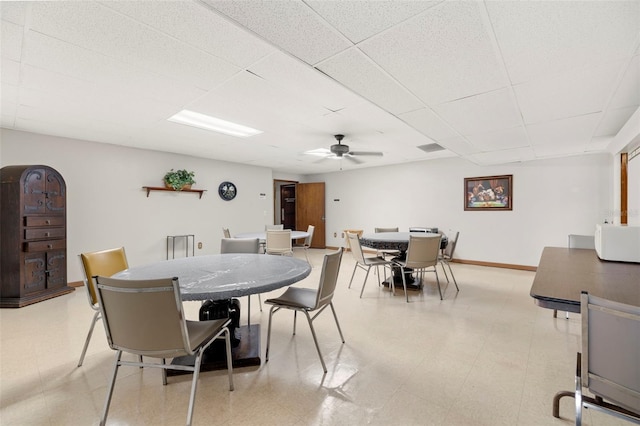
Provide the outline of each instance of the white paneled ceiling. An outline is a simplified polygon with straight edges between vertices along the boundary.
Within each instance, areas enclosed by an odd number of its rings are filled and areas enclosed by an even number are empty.
[[[85,1],[1,2],[1,124],[7,128],[250,164],[290,173],[307,174],[457,156],[478,164],[495,164],[606,151],[609,143],[640,105],[640,1],[516,1],[324,0],[218,1],[214,0],[150,1]],[[170,122],[166,119],[185,108],[263,130],[262,134],[247,138],[227,136]],[[304,152],[331,146],[337,133],[346,135],[344,141],[352,151],[382,151],[383,157],[359,157],[357,161],[322,159]],[[446,149],[429,153],[418,147],[436,143]]]

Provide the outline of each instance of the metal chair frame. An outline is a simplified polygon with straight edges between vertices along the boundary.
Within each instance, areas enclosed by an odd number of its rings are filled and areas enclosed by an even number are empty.
[[[393,272],[392,268],[393,262],[392,260],[387,260],[382,257],[365,257],[362,248],[358,234],[347,232],[347,236],[355,262],[354,268],[351,277],[348,288],[352,287],[351,286],[358,267],[366,272],[360,294],[361,299],[365,288],[369,273],[372,267],[376,266],[376,272],[378,271],[379,265],[390,269],[391,288],[393,288]],[[378,285],[381,286],[380,277],[379,273],[377,273],[378,281]],[[386,276],[386,268],[385,270],[385,278]]]
[[[162,368],[163,385],[167,384],[166,370],[170,369],[193,372],[186,424],[191,426],[201,362],[205,351],[213,342],[224,334],[226,345],[227,366],[230,392],[234,389],[230,336],[228,325],[231,319],[212,320],[210,330],[202,330],[197,321],[192,328],[186,318],[183,310],[178,279],[172,278],[149,280],[130,280],[124,286],[124,280],[95,276],[96,285],[102,317],[110,347],[116,351],[113,369],[100,422],[101,426],[105,425],[109,410],[119,366]],[[179,328],[182,341],[180,346],[176,341],[175,328],[167,331],[168,340],[165,347],[158,347],[158,342],[152,341],[139,342],[127,332],[122,332],[122,323],[127,322],[130,328],[135,330],[136,325],[142,324],[136,334],[153,335],[159,330],[151,330],[155,321],[128,321],[137,317],[133,310],[145,311],[140,306],[149,307],[149,299],[135,300],[144,295],[153,295],[153,297],[161,297],[163,292],[173,299],[171,306],[175,306],[176,312],[169,312],[165,309],[160,314],[171,320],[171,315],[180,323],[174,325]],[[121,357],[123,352],[161,359],[161,363],[123,361]],[[194,365],[174,365],[166,364],[166,358],[183,355],[195,355]],[[189,335],[190,328],[194,332],[193,343]],[[161,308],[166,308],[169,303],[162,303]]]
[[[408,248],[406,254],[406,260],[393,259],[393,263],[402,269],[401,271],[406,302],[409,302],[406,283],[405,270],[410,268],[422,278],[424,272],[433,272],[435,273],[440,299],[443,300],[443,295],[436,266],[437,266],[440,248],[441,235],[437,234],[433,234],[433,236],[424,236],[410,235]],[[426,270],[433,267],[433,270]]]
[[[265,303],[273,305],[270,310],[269,317],[265,363],[269,360],[270,341],[271,335],[273,314],[283,309],[294,310],[293,335],[296,335],[296,326],[297,312],[303,312],[307,319],[319,358],[325,374],[327,370],[312,322],[329,306],[332,312],[342,343],[345,341],[332,300],[337,282],[343,250],[341,248],[337,251],[324,256],[323,267],[318,288],[314,289],[295,287],[290,287],[279,297],[265,301]],[[312,317],[309,313],[317,311]]]

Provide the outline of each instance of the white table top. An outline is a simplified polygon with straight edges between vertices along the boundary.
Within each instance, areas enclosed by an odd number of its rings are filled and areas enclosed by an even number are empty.
[[[257,238],[262,241],[266,241],[266,231],[261,232],[252,232],[237,234],[233,236],[236,238]],[[291,230],[291,240],[299,239],[303,239],[309,237],[309,233],[305,231],[295,231]]]
[[[262,254],[220,254],[214,255],[198,256],[167,260],[130,268],[113,275],[114,278],[125,279],[152,279],[172,277],[178,277],[181,291],[182,299],[186,301],[201,300],[221,300],[269,291],[290,285],[303,279],[311,273],[311,267],[306,261],[288,256],[274,256]]]

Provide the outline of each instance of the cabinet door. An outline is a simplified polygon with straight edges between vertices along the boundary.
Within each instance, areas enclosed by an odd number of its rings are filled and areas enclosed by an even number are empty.
[[[24,292],[25,294],[40,291],[45,289],[47,284],[46,275],[46,252],[41,252],[39,253],[25,253],[24,258],[23,269],[22,267]]]
[[[47,268],[45,272],[47,277],[47,288],[59,288],[66,285],[66,257],[64,251],[47,252]]]
[[[25,177],[23,183],[21,190],[23,192],[24,214],[45,213],[45,198],[46,192],[45,173],[45,169],[31,169]]]
[[[58,173],[49,170],[46,177],[46,208],[48,212],[62,214],[65,210],[65,186],[61,177]]]

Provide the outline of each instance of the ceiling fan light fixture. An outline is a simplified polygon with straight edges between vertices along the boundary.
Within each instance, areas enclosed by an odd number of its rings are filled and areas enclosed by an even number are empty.
[[[183,110],[167,119],[169,121],[194,127],[238,137],[248,137],[263,133],[262,131],[246,126],[224,120],[189,110]]]

